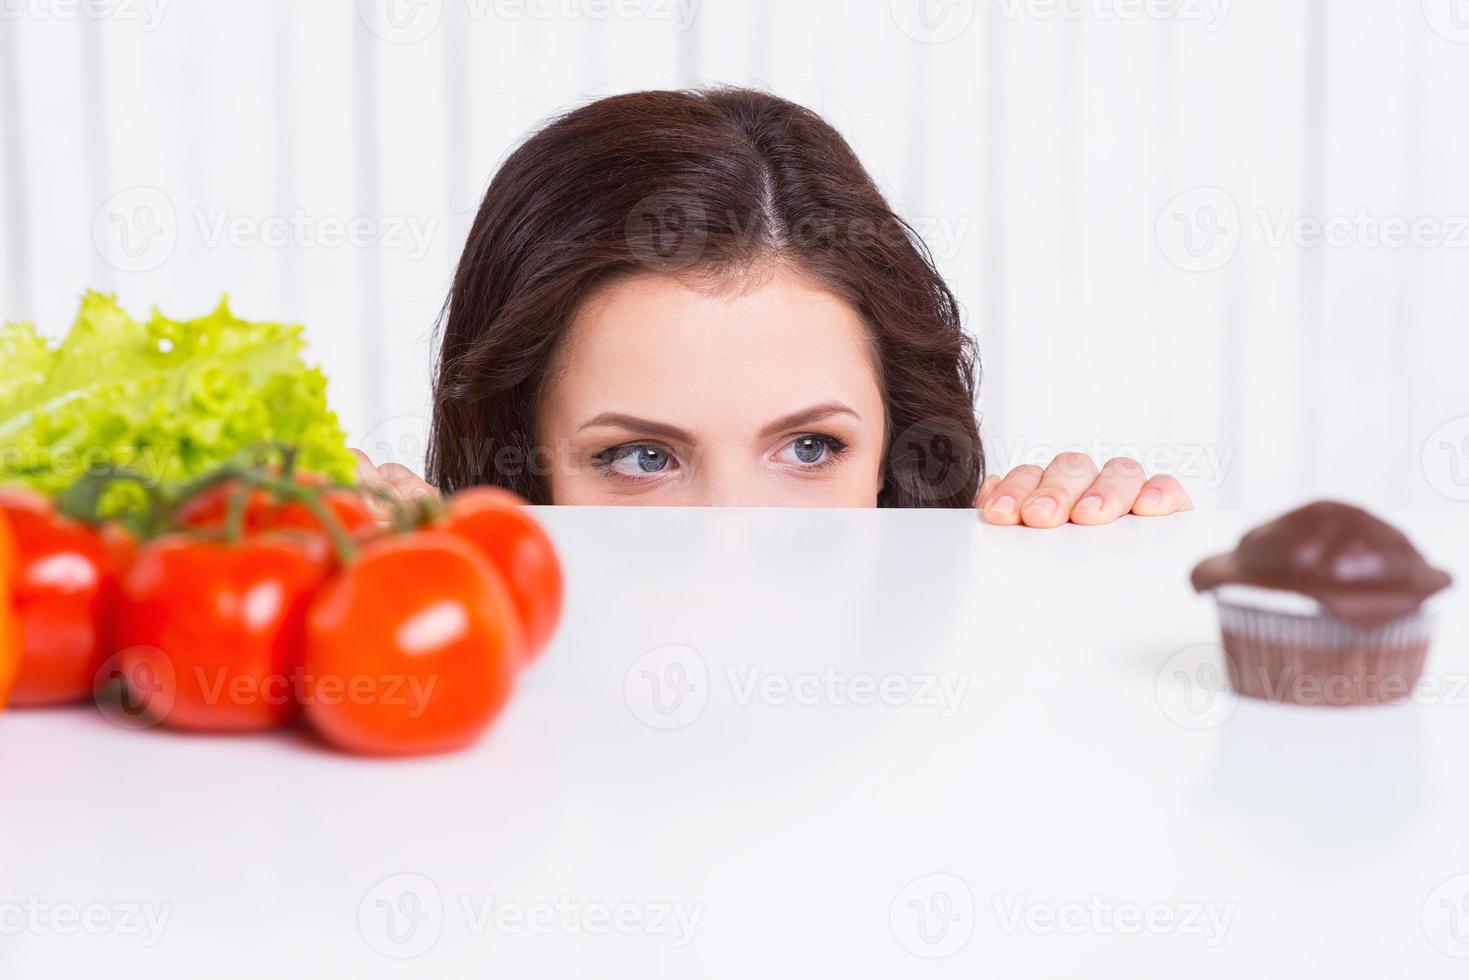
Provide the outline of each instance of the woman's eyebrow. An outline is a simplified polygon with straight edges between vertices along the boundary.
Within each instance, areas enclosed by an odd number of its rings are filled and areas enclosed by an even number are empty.
[[[597,415],[579,425],[577,431],[600,426],[616,427],[692,444],[693,438],[687,431],[670,424],[618,412],[606,412]],[[783,431],[809,425],[838,414],[847,414],[861,421],[860,414],[845,404],[838,402],[827,402],[801,409],[781,417],[766,425],[759,434],[759,438],[767,438]]]
[[[810,425],[835,415],[842,414],[850,415],[860,421],[860,414],[848,406],[840,402],[826,402],[796,411],[773,421],[763,428],[759,438],[767,438],[783,431]]]
[[[691,444],[693,440],[689,433],[673,425],[618,412],[606,412],[593,417],[578,426],[578,431],[600,426],[618,427],[633,431],[641,432]]]

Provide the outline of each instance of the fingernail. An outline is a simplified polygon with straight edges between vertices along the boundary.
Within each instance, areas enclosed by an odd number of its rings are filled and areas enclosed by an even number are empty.
[[[1054,498],[1047,496],[1042,496],[1033,499],[1027,505],[1027,509],[1040,514],[1049,514],[1055,511],[1057,503]]]
[[[1157,488],[1149,488],[1141,495],[1140,502],[1146,506],[1152,506],[1158,504],[1161,500],[1163,495],[1162,491]]]
[[[420,499],[429,495],[429,491],[423,487],[415,487],[410,493],[410,499]]]
[[[1084,509],[1093,510],[1100,510],[1104,502],[1102,497],[1097,494],[1088,494],[1080,501],[1079,506]]]
[[[1008,495],[1002,495],[991,502],[988,508],[998,516],[1010,516],[1014,514],[1016,507],[1016,502],[1014,498]]]

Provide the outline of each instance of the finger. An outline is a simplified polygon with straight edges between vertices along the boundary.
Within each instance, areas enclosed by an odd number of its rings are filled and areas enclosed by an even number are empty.
[[[1186,492],[1174,477],[1167,475],[1158,475],[1147,480],[1132,507],[1132,513],[1141,516],[1161,516],[1192,509],[1192,503]]]
[[[361,450],[355,448],[350,450],[357,460],[357,474],[360,483],[374,485],[382,483],[377,468],[368,455]]]
[[[1146,474],[1141,464],[1131,458],[1119,457],[1107,460],[1098,477],[1087,490],[1071,512],[1070,519],[1076,524],[1092,525],[1108,523],[1129,512],[1144,486]]]
[[[988,496],[993,489],[1000,481],[999,475],[991,474],[984,479],[976,497],[976,505],[979,509],[983,510]]]
[[[1023,465],[1015,468],[995,485],[987,499],[982,513],[988,523],[999,525],[1013,525],[1020,522],[1020,504],[1040,482],[1042,471],[1037,465]]]
[[[1067,521],[1071,511],[1083,493],[1098,476],[1097,466],[1085,453],[1069,452],[1057,455],[1047,467],[1039,483],[1022,505],[1022,518],[1029,527],[1055,527]]]
[[[406,467],[399,464],[390,462],[378,467],[378,473],[389,489],[404,500],[411,500],[437,494],[434,488]]]

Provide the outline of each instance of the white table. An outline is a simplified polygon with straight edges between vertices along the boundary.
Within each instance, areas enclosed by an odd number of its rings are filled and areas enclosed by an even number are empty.
[[[568,566],[568,611],[559,636],[484,743],[459,755],[388,763],[335,755],[297,734],[218,739],[116,729],[90,708],[0,716],[0,911],[0,977],[860,977],[1463,977],[1469,964],[1468,911],[1469,815],[1469,622],[1463,602],[1447,602],[1429,669],[1441,685],[1403,707],[1340,710],[1271,706],[1183,688],[1219,664],[1213,608],[1187,588],[1187,569],[1268,515],[1210,514],[1045,532],[984,527],[968,512],[543,510]],[[1469,578],[1469,518],[1448,512],[1392,515],[1436,561]],[[653,700],[653,678],[676,678],[684,670],[684,700]]]

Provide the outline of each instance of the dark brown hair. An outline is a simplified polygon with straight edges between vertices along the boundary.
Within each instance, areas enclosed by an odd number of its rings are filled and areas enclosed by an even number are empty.
[[[482,482],[508,487],[535,503],[549,503],[546,454],[537,451],[537,407],[541,387],[568,326],[585,298],[615,277],[649,272],[723,279],[772,260],[786,264],[846,298],[866,321],[876,353],[887,414],[887,441],[880,507],[972,506],[985,467],[975,411],[977,363],[973,339],[962,330],[959,308],[916,231],[894,214],[844,139],[814,112],[781,98],[744,88],[699,91],[652,91],[608,97],[569,112],[540,129],[508,157],[491,182],[467,239],[443,317],[428,464],[429,478],[446,494]]]

